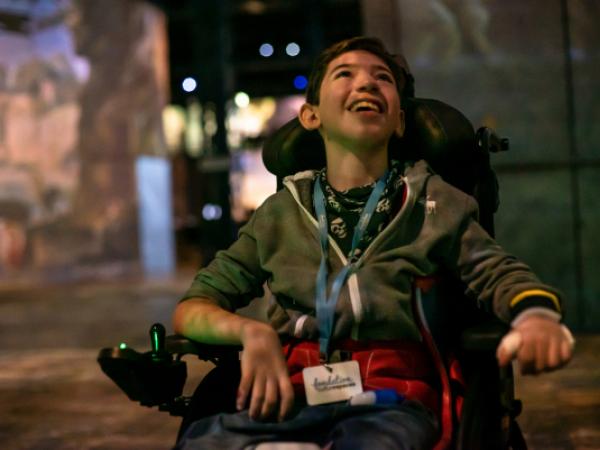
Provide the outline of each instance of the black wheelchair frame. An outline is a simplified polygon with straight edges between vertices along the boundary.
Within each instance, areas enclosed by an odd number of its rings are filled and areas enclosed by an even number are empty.
[[[235,412],[235,393],[239,380],[239,346],[201,344],[176,335],[166,337],[163,325],[155,324],[150,329],[151,350],[142,354],[128,347],[103,348],[99,353],[98,361],[102,369],[132,400],[149,407],[158,406],[159,410],[183,417],[179,435],[196,419],[221,412]],[[464,290],[459,283],[447,280],[436,289],[453,298],[452,324],[438,318],[448,316],[448,311],[439,311],[437,307],[449,301],[434,301],[426,310],[436,341],[443,342],[455,352],[461,363],[467,385],[460,420],[456,418],[451,447],[458,450],[527,449],[526,444],[515,419],[521,411],[521,403],[515,399],[512,368],[499,369],[495,356],[495,349],[508,328],[489,312],[477,308],[474,302],[464,298]],[[455,108],[437,100],[413,98],[405,102],[406,130],[404,137],[390,141],[390,157],[400,156],[405,160],[425,159],[436,173],[440,174],[446,181],[475,197],[479,204],[481,225],[493,236],[494,232],[493,216],[499,207],[498,184],[490,163],[490,154],[508,150],[508,140],[499,138],[491,129],[484,127],[475,132],[469,120]],[[294,118],[267,140],[263,148],[263,159],[268,170],[277,176],[279,189],[284,176],[303,170],[323,167],[325,163],[323,144],[317,132],[307,132]],[[193,355],[215,364],[213,371],[207,374],[191,397],[182,396],[187,375],[186,364],[182,359],[184,355]],[[451,387],[460,391],[460,385]]]

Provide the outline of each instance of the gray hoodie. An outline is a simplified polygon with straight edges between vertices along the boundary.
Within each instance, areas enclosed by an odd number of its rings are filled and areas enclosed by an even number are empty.
[[[558,298],[560,293],[550,287],[542,284],[526,265],[504,251],[477,223],[477,204],[473,198],[448,184],[432,172],[425,161],[406,164],[403,176],[407,191],[404,204],[384,230],[374,239],[356,262],[356,267],[343,288],[337,303],[333,339],[399,339],[420,340],[420,334],[413,318],[411,301],[414,277],[432,275],[442,268],[456,274],[465,284],[468,295],[489,306],[503,321],[510,321],[517,308],[511,307],[511,300],[524,292],[533,291],[517,304],[519,312],[528,305],[548,307],[557,310],[559,306],[539,294],[540,290]],[[316,278],[321,256],[317,223],[312,206],[312,189],[316,172],[307,170],[286,178],[283,189],[268,198],[240,231],[238,240],[227,250],[220,251],[209,265],[199,271],[184,298],[204,297],[230,311],[243,307],[253,299],[262,296],[265,281],[273,295],[268,314],[270,322],[282,337],[291,336],[303,339],[318,339],[318,329],[315,317],[315,292]],[[336,274],[349,261],[331,236],[329,240],[329,291]]]

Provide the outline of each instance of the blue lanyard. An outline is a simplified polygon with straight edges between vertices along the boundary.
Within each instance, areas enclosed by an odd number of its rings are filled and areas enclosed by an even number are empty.
[[[319,342],[321,359],[327,361],[329,349],[329,343],[332,335],[335,309],[339,296],[342,287],[354,268],[352,261],[357,248],[375,211],[378,202],[385,188],[389,172],[388,170],[377,182],[362,212],[355,228],[348,263],[340,271],[335,278],[328,299],[326,291],[328,271],[327,267],[328,247],[328,228],[325,204],[325,199],[319,178],[315,179],[313,194],[313,201],[318,220],[321,250],[321,260],[316,281],[316,313],[319,329]]]

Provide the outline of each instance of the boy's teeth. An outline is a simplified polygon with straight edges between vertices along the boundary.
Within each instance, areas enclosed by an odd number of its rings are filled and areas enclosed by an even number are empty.
[[[352,105],[351,111],[355,112],[360,109],[367,109],[379,112],[379,108],[378,105],[372,102],[368,101],[359,101]]]

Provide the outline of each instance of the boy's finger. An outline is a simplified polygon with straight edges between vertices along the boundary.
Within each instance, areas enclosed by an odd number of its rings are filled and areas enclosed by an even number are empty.
[[[262,407],[265,397],[265,381],[263,377],[259,378],[257,376],[254,380],[252,388],[252,396],[250,404],[249,415],[252,419],[257,419],[262,409]]]
[[[548,345],[547,359],[548,367],[547,369],[550,370],[557,368],[561,365],[560,348],[560,341],[555,339],[551,339]]]
[[[571,359],[572,355],[573,343],[566,341],[566,340],[561,343],[561,349],[560,347],[562,361],[564,365],[565,364]]]
[[[286,377],[285,379],[280,381],[280,393],[281,397],[280,404],[280,409],[278,419],[281,423],[285,418],[290,412],[293,406],[294,400],[294,391],[289,378]]]
[[[535,354],[536,350],[535,345],[530,339],[526,344],[522,344],[522,345],[518,352],[518,361],[520,368],[521,374],[529,374],[535,372]]]
[[[242,410],[246,403],[249,391],[251,386],[252,378],[253,377],[246,373],[242,375],[238,389],[236,399],[236,407],[238,410]]]
[[[563,324],[562,323],[561,328],[562,332],[569,345],[571,351],[571,353],[575,346],[575,340],[572,334],[568,328]]]
[[[264,419],[268,418],[274,411],[277,405],[279,396],[278,393],[278,387],[276,381],[268,379],[266,383],[265,396],[264,401],[262,405],[261,412],[261,418]]]
[[[497,356],[500,366],[504,366],[514,359],[522,345],[522,336],[520,332],[514,330],[505,335],[500,343],[497,350]]]
[[[549,368],[548,358],[547,357],[548,355],[546,346],[547,344],[542,340],[538,340],[535,344],[534,364],[535,372],[540,373]]]

